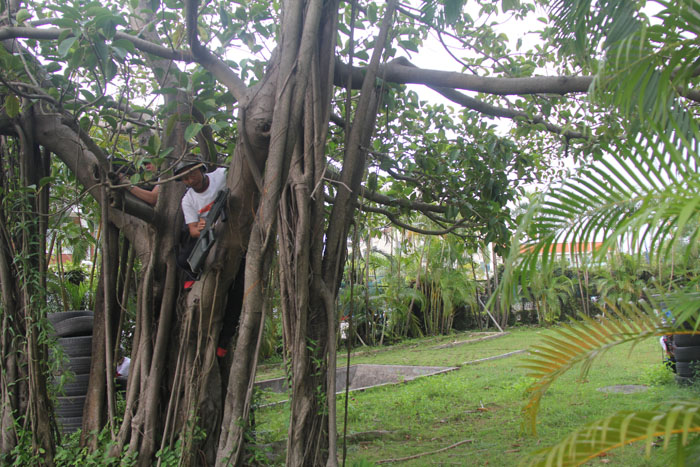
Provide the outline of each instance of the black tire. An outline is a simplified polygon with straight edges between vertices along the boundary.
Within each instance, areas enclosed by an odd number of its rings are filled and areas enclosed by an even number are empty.
[[[62,337],[87,336],[92,335],[93,325],[94,320],[93,316],[79,316],[76,317],[65,319],[59,322],[54,325],[55,335]]]
[[[695,379],[690,377],[684,377],[676,374],[675,379],[676,383],[680,385],[685,385],[683,386],[691,385],[694,383]]]
[[[70,358],[91,356],[92,336],[81,336],[77,337],[72,337],[58,338],[57,340],[59,345],[63,348],[64,354]]]
[[[77,357],[69,358],[66,363],[62,368],[61,372],[65,371],[69,371],[76,375],[88,374],[90,372],[91,364],[91,359],[90,355],[85,357]]]
[[[62,395],[67,396],[83,396],[87,393],[87,389],[89,381],[89,374],[84,374],[80,375],[76,375],[69,381],[64,383],[62,390]],[[59,381],[58,377],[54,377],[54,385],[58,385]]]
[[[700,361],[693,361],[691,362],[676,362],[676,366],[677,374],[683,377],[695,377],[696,373],[700,374]]]
[[[82,424],[82,416],[78,417],[58,417],[58,422],[61,428],[61,432],[64,434],[69,434],[74,432],[81,428]]]
[[[54,326],[58,323],[66,319],[84,316],[93,316],[93,312],[89,310],[78,310],[76,311],[70,311],[60,312],[48,313],[47,317],[50,323]]]
[[[700,334],[694,334],[696,335],[688,334],[674,334],[673,337],[673,342],[675,346],[681,347],[700,346]]]
[[[700,346],[674,346],[673,350],[673,354],[677,362],[683,362],[700,361]]]
[[[56,409],[56,415],[60,418],[82,417],[83,409],[86,397],[85,395],[79,395],[77,396],[62,396],[57,398],[58,401]]]

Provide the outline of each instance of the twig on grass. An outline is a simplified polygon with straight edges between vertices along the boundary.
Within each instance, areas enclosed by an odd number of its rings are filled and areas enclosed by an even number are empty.
[[[444,448],[433,451],[421,453],[414,455],[406,457],[401,458],[387,459],[376,461],[376,464],[393,463],[397,462],[401,462],[414,459],[425,456],[440,453],[454,448],[464,444],[473,442],[473,439],[466,439]]]

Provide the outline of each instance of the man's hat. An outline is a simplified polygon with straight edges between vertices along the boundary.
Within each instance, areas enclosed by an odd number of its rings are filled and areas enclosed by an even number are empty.
[[[178,175],[190,168],[197,165],[201,164],[201,170],[206,172],[206,167],[203,161],[199,155],[193,153],[189,153],[184,155],[180,161],[176,165],[174,169],[174,174]]]

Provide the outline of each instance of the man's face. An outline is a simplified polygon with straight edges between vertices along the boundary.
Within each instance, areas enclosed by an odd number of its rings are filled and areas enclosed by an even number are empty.
[[[203,192],[205,187],[205,183],[204,175],[203,171],[197,168],[186,173],[181,176],[181,180],[187,187],[192,188],[197,192]]]

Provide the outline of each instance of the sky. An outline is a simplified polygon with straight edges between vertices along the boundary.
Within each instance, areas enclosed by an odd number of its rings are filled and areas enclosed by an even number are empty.
[[[490,22],[495,23],[495,30],[504,33],[509,40],[509,49],[515,53],[521,53],[534,47],[539,41],[538,34],[531,32],[542,28],[542,23],[536,19],[546,14],[543,10],[538,9],[524,20],[515,20],[510,13],[502,14],[490,18]],[[429,38],[421,48],[420,52],[410,57],[411,62],[420,68],[459,72],[464,72],[462,65],[458,62],[447,52],[434,31],[431,31]],[[441,103],[459,110],[459,106],[436,92],[422,85],[408,85],[409,89],[416,91],[421,98],[433,103]],[[456,40],[444,35],[444,40],[453,55],[460,57],[470,56],[470,51],[464,49]],[[491,120],[498,126],[502,128],[504,134],[512,127],[511,119],[497,118]],[[470,1],[466,6],[468,12],[474,17],[478,17],[479,6]],[[516,49],[518,39],[522,39],[522,44],[519,50]],[[474,97],[476,92],[462,91]],[[541,70],[540,74],[546,75],[548,70]],[[471,56],[475,56],[472,51]]]

